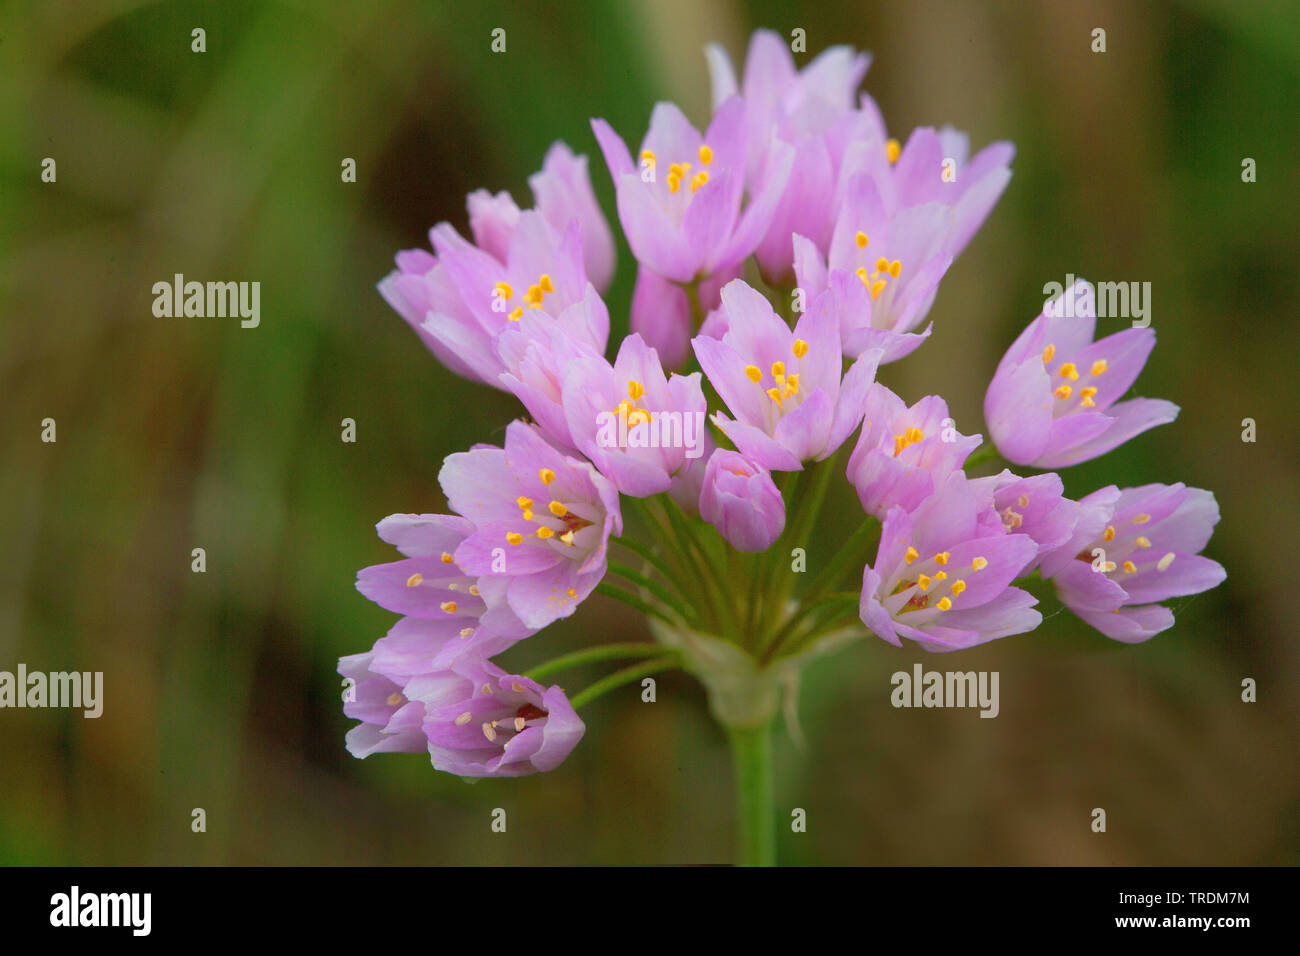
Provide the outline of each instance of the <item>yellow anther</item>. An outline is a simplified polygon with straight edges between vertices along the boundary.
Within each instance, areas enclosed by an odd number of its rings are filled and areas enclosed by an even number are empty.
[[[454,724],[462,726],[469,722],[472,718],[471,712],[465,712],[455,717]]]
[[[770,399],[776,403],[780,407],[782,403],[782,396],[781,391],[777,388],[770,388],[766,393]]]
[[[459,635],[462,639],[467,639],[473,635],[476,630],[472,627],[465,627],[460,630]]]
[[[509,532],[506,537],[509,544],[516,546],[522,544],[523,540],[522,534],[515,532]]]
[[[568,509],[564,504],[557,500],[553,500],[549,503],[548,507],[551,513],[558,517],[563,517],[568,513]]]
[[[1156,565],[1157,571],[1162,572],[1166,570],[1172,563],[1175,559],[1175,552],[1169,552],[1160,558]]]
[[[745,374],[752,382],[757,383],[762,379],[762,372],[757,366],[750,364],[745,367]]]
[[[667,178],[667,183],[670,193],[676,194],[680,188],[680,184],[681,180],[679,175],[670,174]]]
[[[1074,381],[1078,379],[1079,374],[1074,363],[1070,362],[1066,362],[1061,365],[1058,370],[1061,377]]]
[[[1107,526],[1103,534],[1103,540],[1109,541],[1114,539],[1116,532],[1114,526]]]
[[[508,300],[513,297],[513,288],[508,282],[500,281],[494,285],[494,292],[498,292],[504,300]]]
[[[886,279],[880,279],[872,284],[870,292],[871,297],[873,300],[879,297],[886,286]]]
[[[877,272],[887,272],[890,267],[890,263],[888,259],[884,257],[881,257],[876,260],[875,267]]]
[[[454,558],[452,554],[445,551],[441,553],[441,559],[442,563],[447,564],[451,564],[454,562]]]
[[[525,510],[532,507],[534,503],[532,499],[525,496],[521,496],[516,499],[516,504],[520,509]]]
[[[692,179],[690,185],[691,192],[694,193],[709,182],[709,176],[707,171],[701,170]]]
[[[972,560],[972,569],[975,571],[979,571],[983,569],[987,566],[988,562],[986,558],[982,556],[978,556]]]
[[[1115,571],[1117,566],[1114,562],[1106,561],[1102,563],[1101,568],[1104,573],[1109,573]]]
[[[555,287],[549,274],[543,274],[539,277],[538,286],[543,293],[550,293],[555,291]]]
[[[795,358],[801,358],[808,352],[808,343],[804,340],[800,339],[796,339],[792,346],[792,353]]]
[[[533,521],[534,515],[531,509],[524,509],[521,515],[522,519],[529,522]]]
[[[630,398],[634,401],[639,400],[645,393],[645,387],[640,383],[633,380],[628,380],[628,393]]]
[[[1090,374],[1093,376],[1100,376],[1107,370],[1108,366],[1107,360],[1103,359],[1099,359],[1093,363],[1090,370]]]
[[[870,286],[871,277],[865,267],[859,267],[855,272],[855,273],[866,287]]]
[[[953,595],[960,595],[966,588],[966,584],[964,580],[958,579],[952,584],[951,589]]]
[[[774,378],[778,376],[785,376],[785,368],[784,363],[780,361],[772,362],[771,371]]]
[[[576,596],[576,589],[571,588],[567,590],[567,596],[571,598]]]
[[[898,278],[901,271],[901,260],[894,260],[889,266],[888,271],[891,277]]]
[[[947,564],[950,558],[950,552],[945,551],[935,555],[933,559],[936,563],[942,566]]]
[[[544,540],[548,539],[554,536],[554,531],[550,528],[546,526],[539,526],[536,533],[538,538]]]
[[[457,612],[458,606],[454,600],[440,603],[441,610],[449,614],[454,614]]]
[[[1095,407],[1094,397],[1097,393],[1098,389],[1090,386],[1080,388],[1081,407]]]
[[[901,153],[901,148],[899,143],[896,139],[890,138],[885,145],[886,151],[887,161],[892,164],[897,162]]]
[[[476,584],[469,587],[469,593],[474,596],[479,596],[480,592]]]
[[[1069,399],[1072,393],[1072,388],[1067,384],[1063,384],[1055,390],[1054,394],[1057,399],[1064,400]]]
[[[855,242],[858,248],[865,248],[869,242],[868,236],[863,231],[858,231],[855,236]]]
[[[698,150],[698,155],[700,162],[704,165],[709,165],[713,160],[713,150],[706,144],[701,144]]]
[[[495,741],[497,734],[490,722],[485,722],[480,726],[485,737],[491,742]]]
[[[508,319],[511,321],[519,321],[523,314],[523,306],[518,306],[508,314]]]
[[[905,561],[908,566],[915,561],[919,556],[919,552],[913,547],[909,546],[905,553]]]
[[[642,424],[648,424],[652,419],[649,411],[642,409],[633,409],[628,415],[628,425],[630,427]]]
[[[1018,506],[1023,508],[1028,506],[1029,502],[1029,498],[1026,494],[1022,494],[1018,497],[1017,502]]]
[[[655,155],[652,151],[647,149],[642,151],[641,155],[641,159],[652,167],[656,164],[657,160]]]
[[[799,388],[799,375],[796,373],[788,376],[785,386],[787,395],[797,395]]]
[[[423,575],[416,573],[407,578],[406,585],[409,588],[415,587],[421,584],[423,580]]]
[[[952,602],[948,597],[944,597],[937,602],[936,607],[941,611],[948,611],[952,606]]]
[[[1134,517],[1133,522],[1135,524],[1145,524],[1151,520],[1151,516],[1146,513],[1141,513]]]
[[[923,574],[918,577],[917,584],[922,592],[927,591],[931,583],[931,578]]]
[[[401,692],[395,692],[387,697],[387,706],[399,706],[405,699]]]
[[[560,540],[570,547],[574,545],[574,530],[569,530],[560,535]]]
[[[555,473],[550,468],[543,468],[539,470],[539,477],[544,485],[548,485],[554,481],[556,477]]]
[[[1044,349],[1042,355],[1042,359],[1044,363],[1050,362],[1054,356],[1055,352],[1055,348],[1054,344],[1049,344]]]
[[[1124,571],[1130,574],[1136,573],[1136,565],[1130,560],[1126,560],[1123,564]]]
[[[1145,548],[1151,548],[1151,543],[1149,539],[1144,536],[1139,536],[1136,540],[1137,547]]]

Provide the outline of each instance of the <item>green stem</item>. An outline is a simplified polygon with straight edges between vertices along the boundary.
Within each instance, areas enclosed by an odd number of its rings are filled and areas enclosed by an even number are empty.
[[[621,577],[630,583],[646,589],[662,602],[663,606],[677,615],[683,624],[696,624],[695,615],[670,591],[662,585],[646,576],[617,562],[608,561],[608,573]]]
[[[773,866],[776,862],[774,779],[772,753],[772,727],[770,723],[758,728],[728,728],[735,777],[739,863],[746,866]]]
[[[657,644],[641,643],[613,643],[582,649],[562,655],[540,664],[526,672],[525,676],[537,681],[558,672],[588,664],[629,657],[649,657],[663,654],[663,647]]]
[[[571,698],[571,703],[575,710],[608,692],[617,688],[655,673],[677,667],[680,663],[676,654],[657,658],[653,660],[632,665],[615,672],[595,682]]]
[[[636,595],[618,588],[607,582],[603,581],[594,588],[596,592],[624,603],[642,613],[659,619],[673,627],[678,627],[683,623],[668,612],[657,605],[649,602]]]

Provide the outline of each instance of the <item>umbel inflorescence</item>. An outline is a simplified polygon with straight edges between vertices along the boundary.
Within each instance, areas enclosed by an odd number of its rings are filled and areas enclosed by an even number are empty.
[[[740,83],[723,51],[709,48],[715,115],[701,134],[673,104],[659,103],[635,153],[603,120],[592,120],[637,271],[628,334],[608,360],[609,314],[603,298],[615,270],[615,240],[592,192],[585,158],[556,142],[530,182],[536,207],[522,211],[508,193],[469,195],[470,242],[444,221],[431,230],[432,251],[403,251],[379,291],[449,371],[516,396],[527,415],[507,425],[503,447],[481,445],[446,457],[438,477],[451,514],[391,515],[377,528],[404,558],[360,571],[357,588],[402,619],[367,652],[342,659],[351,753],[428,752],[436,769],[467,777],[518,775],[557,768],[585,733],[576,710],[605,691],[673,666],[695,673],[709,689],[714,714],[731,728],[767,726],[803,661],[870,632],[899,647],[905,638],[930,651],[954,651],[1039,627],[1038,600],[1016,582],[1051,582],[1062,604],[1115,641],[1142,642],[1174,624],[1164,600],[1217,586],[1226,572],[1201,554],[1219,517],[1213,494],[1181,484],[1099,489],[1074,501],[1050,470],[1095,458],[1179,412],[1169,401],[1125,398],[1156,343],[1151,328],[1131,328],[1096,340],[1092,287],[1081,281],[1028,325],[995,369],[983,410],[994,449],[963,433],[938,395],[909,404],[876,379],[883,366],[921,348],[932,329],[924,323],[945,272],[989,214],[1009,181],[1013,146],[998,142],[971,156],[964,133],[920,127],[900,145],[861,86],[870,58],[843,46],[827,50],[799,71],[781,37],[762,30],[753,36]],[[562,656],[525,674],[509,673],[493,659],[577,610],[595,589],[633,605],[650,619],[655,643],[608,645]],[[829,483],[845,475],[863,511],[840,525],[858,526],[837,552],[790,561],[814,531]],[[573,697],[539,680],[575,665],[624,658],[635,661]],[[1026,473],[968,474],[998,457]]]

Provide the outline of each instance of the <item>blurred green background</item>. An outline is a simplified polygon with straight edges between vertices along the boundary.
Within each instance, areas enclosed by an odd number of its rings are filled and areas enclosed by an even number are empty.
[[[356,569],[394,557],[372,529],[388,513],[443,509],[435,477],[443,455],[501,437],[514,402],[444,373],[374,290],[398,249],[426,245],[426,228],[444,218],[465,229],[464,194],[483,185],[531,205],[526,179],[556,137],[589,154],[598,195],[612,214],[612,190],[587,122],[601,115],[635,145],[656,99],[674,99],[699,123],[709,111],[703,44],[717,40],[739,61],[752,28],[806,29],[810,55],[839,42],[875,52],[866,83],[900,139],[915,125],[952,123],[971,132],[973,147],[1009,138],[1019,147],[1008,193],[939,289],[932,340],[882,377],[908,400],[941,391],[964,432],[982,431],[982,390],[1004,348],[1041,307],[1043,284],[1072,273],[1094,279],[1151,281],[1159,345],[1138,389],[1181,404],[1181,419],[1064,476],[1075,497],[1109,482],[1182,481],[1216,491],[1224,517],[1207,553],[1229,569],[1225,586],[1175,605],[1180,623],[1144,646],[1118,646],[1061,612],[1036,632],[947,658],[868,639],[809,671],[800,702],[807,747],[778,743],[778,807],[806,809],[809,832],[779,836],[788,863],[1277,864],[1300,862],[1296,598],[1291,567],[1297,528],[1296,184],[1300,179],[1300,22],[1297,3],[696,2],[515,4],[380,2],[15,4],[0,6],[0,668],[103,670],[107,704],[99,721],[61,710],[0,711],[0,863],[712,863],[732,858],[732,802],[727,748],[694,681],[665,675],[653,706],[630,689],[587,708],[588,736],[560,771],[522,780],[467,783],[433,772],[419,754],[354,760],[344,751],[336,657],[368,648],[395,620],[354,591]],[[913,665],[1001,672],[1001,715],[891,709],[889,674]],[[241,330],[236,319],[155,319],[150,286],[179,272],[192,279],[261,281],[261,327]],[[627,609],[599,597],[505,659],[521,667],[561,650],[647,633]],[[633,271],[624,245],[610,313],[623,330]],[[1259,703],[1240,702],[1242,678],[1258,680]],[[1108,833],[1089,831],[1091,808],[1107,809]],[[507,29],[507,54],[489,52],[492,28]],[[507,834],[489,831],[493,807],[508,810]],[[340,183],[342,158],[356,158],[358,183]],[[206,548],[207,573],[190,572],[191,548]],[[57,444],[39,441],[43,418],[57,419]],[[357,444],[340,442],[342,418],[357,420]],[[1240,441],[1242,418],[1257,420],[1258,443]],[[1242,158],[1257,160],[1258,183],[1241,182]],[[1089,51],[1095,26],[1107,29],[1107,53]],[[39,181],[45,156],[57,159],[57,183]],[[206,29],[207,53],[190,52],[192,28]],[[207,810],[207,833],[190,832],[194,807]],[[844,520],[858,507],[842,488]]]

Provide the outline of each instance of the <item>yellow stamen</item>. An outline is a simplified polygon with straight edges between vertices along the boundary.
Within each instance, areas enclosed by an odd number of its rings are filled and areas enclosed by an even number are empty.
[[[475,629],[472,627],[465,627],[460,630],[459,635],[462,639],[466,639],[473,635]]]
[[[511,321],[519,321],[523,314],[523,306],[518,306],[508,314],[508,319]]]
[[[770,388],[766,393],[770,399],[776,403],[780,407],[782,404],[782,398],[781,391],[776,388]]]
[[[657,160],[655,155],[652,151],[647,149],[641,153],[641,159],[652,167],[656,164]]]
[[[519,508],[525,510],[532,507],[534,503],[532,499],[525,496],[521,496],[516,499],[516,503]]]
[[[1156,563],[1157,571],[1162,572],[1166,570],[1171,565],[1175,558],[1175,554],[1172,552],[1168,552]]]
[[[952,602],[947,596],[938,601],[936,607],[941,611],[948,611],[952,606]]]
[[[1088,386],[1080,389],[1081,403],[1081,407],[1095,407],[1094,397],[1097,393],[1098,389],[1094,387]]]
[[[509,532],[506,537],[509,544],[516,546],[522,544],[523,540],[522,534],[515,532]]]
[[[796,339],[792,346],[792,353],[795,358],[801,358],[808,352],[808,343],[804,340],[800,339]]]
[[[554,536],[554,531],[550,528],[546,526],[540,526],[537,530],[536,534],[539,539],[545,540]]]
[[[531,509],[526,509],[522,512],[521,517],[526,521],[531,522],[534,517],[533,513]]]
[[[905,553],[905,561],[908,566],[915,561],[920,555],[914,547],[909,547]]]
[[[942,581],[946,580],[948,576],[945,571],[940,570],[934,575],[934,579],[938,581]]]
[[[405,585],[409,588],[418,586],[422,582],[423,578],[421,574],[415,573],[408,578]]]
[[[549,274],[543,274],[539,277],[538,284],[540,290],[544,293],[550,293],[555,291],[555,287]]]
[[[539,470],[539,477],[544,485],[548,485],[554,481],[556,477],[555,473],[550,468],[543,468]]]
[[[896,163],[901,153],[901,148],[899,143],[896,139],[890,138],[886,144],[886,153],[887,159],[890,164]]]
[[[890,263],[888,259],[883,257],[881,257],[876,260],[875,267],[877,272],[887,272],[890,267]]]
[[[771,372],[774,378],[780,376],[784,376],[785,372],[785,367],[783,362],[777,361],[771,365]]]
[[[666,179],[670,193],[676,194],[680,188],[680,176],[678,175],[670,174]]]
[[[1136,573],[1136,565],[1130,560],[1126,560],[1123,564],[1123,569],[1130,574]]]
[[[756,366],[751,364],[746,366],[744,371],[746,375],[752,382],[757,383],[762,379],[762,371]]]
[[[1141,513],[1134,517],[1133,522],[1135,524],[1145,524],[1151,520],[1151,516],[1146,513]]]
[[[491,742],[497,738],[497,734],[490,723],[485,722],[481,725],[484,736]]]
[[[799,388],[799,374],[792,374],[788,376],[786,384],[786,395],[797,395]]]
[[[500,293],[503,299],[507,301],[513,297],[513,288],[508,282],[500,281],[494,285],[494,291]]]
[[[964,580],[959,579],[952,584],[951,589],[953,595],[959,595],[967,588]]]
[[[879,279],[871,286],[870,295],[873,300],[879,297],[886,285],[886,279]]]
[[[917,584],[922,592],[927,591],[931,583],[931,579],[923,574],[918,577]]]
[[[946,565],[950,558],[950,552],[945,551],[935,555],[933,560],[940,565]]]
[[[713,160],[713,150],[706,144],[701,144],[698,150],[698,155],[700,162],[704,165],[709,165]]]
[[[1103,540],[1109,541],[1114,539],[1116,532],[1114,526],[1107,526],[1103,534]]]
[[[455,718],[454,724],[461,726],[467,723],[472,719],[472,714],[469,712],[464,712]]]
[[[987,566],[988,562],[986,558],[982,556],[980,556],[973,559],[972,564],[972,569],[975,571],[979,571],[983,569]]]
[[[457,612],[458,606],[454,600],[440,603],[441,610],[449,614],[454,614]]]
[[[548,507],[551,513],[558,517],[564,517],[568,512],[567,507],[562,503],[556,500],[552,500],[549,504]]]
[[[1042,355],[1042,359],[1044,363],[1049,363],[1055,355],[1055,348],[1054,344],[1049,344],[1044,349]]]
[[[901,260],[895,260],[889,265],[888,272],[894,278],[898,278],[901,271]]]
[[[1093,363],[1090,370],[1090,373],[1093,377],[1102,375],[1107,370],[1108,366],[1107,360],[1103,359],[1099,359]]]
[[[454,558],[452,554],[444,551],[441,555],[441,559],[442,563],[446,564],[450,564],[454,562]]]
[[[855,242],[858,248],[865,248],[869,242],[868,236],[863,231],[858,231],[855,236]]]
[[[633,380],[628,380],[628,393],[630,398],[634,401],[639,400],[645,393],[645,387],[640,383]]]
[[[1057,399],[1064,400],[1069,398],[1072,392],[1072,388],[1067,384],[1063,384],[1055,390],[1054,394]]]
[[[471,595],[475,596],[479,596],[480,592],[477,585],[471,585],[468,590]]]
[[[692,179],[690,185],[691,192],[694,193],[709,182],[709,176],[707,171],[701,170]]]
[[[1137,547],[1138,546],[1145,549],[1151,547],[1151,543],[1149,539],[1144,536],[1139,536],[1136,540]]]
[[[1074,381],[1078,379],[1079,374],[1074,363],[1070,362],[1066,362],[1061,365],[1058,371],[1062,377]]]

